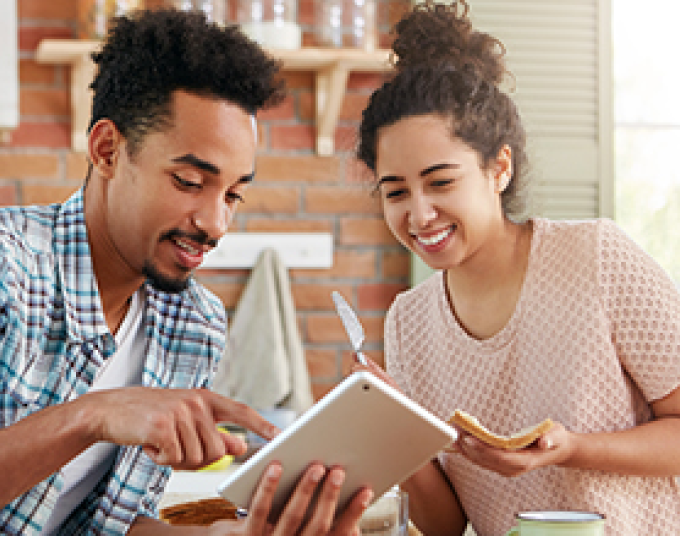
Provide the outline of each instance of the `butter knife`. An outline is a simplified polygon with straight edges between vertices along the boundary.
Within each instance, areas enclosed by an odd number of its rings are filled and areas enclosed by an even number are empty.
[[[343,324],[355,353],[360,364],[367,366],[368,364],[366,356],[360,351],[365,338],[365,332],[355,312],[339,292],[333,290],[332,297],[338,314]]]

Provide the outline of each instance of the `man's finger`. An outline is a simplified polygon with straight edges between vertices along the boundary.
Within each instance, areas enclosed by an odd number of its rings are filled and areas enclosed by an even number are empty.
[[[143,449],[156,464],[161,465],[177,465],[183,458],[182,449],[179,442],[177,434],[173,433],[164,435],[163,440],[158,442],[144,445]]]
[[[178,418],[176,427],[178,436],[182,451],[182,458],[179,465],[189,468],[198,467],[204,464],[205,459],[203,445],[198,435],[195,421],[188,418]]]
[[[316,490],[321,484],[327,472],[325,467],[318,463],[313,463],[304,473],[287,503],[278,521],[275,534],[282,536],[287,536],[293,534],[297,534],[305,522],[305,515]]]
[[[233,435],[227,432],[220,431],[221,439],[224,445],[226,453],[235,456],[241,456],[245,454],[247,450],[247,445],[245,441],[240,437],[236,435]]]
[[[372,490],[365,488],[356,493],[350,501],[345,509],[336,520],[333,533],[339,535],[354,534],[358,534],[358,524],[362,516],[372,501],[374,494]]]
[[[268,440],[273,439],[280,431],[279,429],[261,416],[257,411],[242,403],[230,399],[213,392],[209,392],[210,402],[215,422],[227,422],[239,425],[255,433]]]
[[[246,522],[249,530],[247,534],[264,534],[266,529],[267,522],[270,512],[273,498],[281,477],[283,470],[280,464],[274,463],[268,466],[263,475],[250,505],[249,511]]]
[[[332,525],[334,516],[337,506],[337,501],[343,484],[345,479],[345,472],[340,468],[332,468],[324,481],[315,506],[313,514],[308,524],[305,528],[305,533],[316,534],[327,534]]]

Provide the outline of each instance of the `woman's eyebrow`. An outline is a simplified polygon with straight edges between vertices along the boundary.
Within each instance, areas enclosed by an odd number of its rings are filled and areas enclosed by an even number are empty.
[[[426,168],[419,173],[419,177],[424,177],[430,174],[443,169],[456,169],[460,167],[460,165],[455,163],[439,163]],[[405,180],[403,177],[395,175],[385,175],[379,179],[377,185],[378,187],[383,184],[389,182],[397,182]]]
[[[427,168],[426,168],[419,173],[420,177],[424,177],[434,172],[444,169],[455,169],[460,167],[460,165],[455,163],[439,163],[441,164],[436,164]]]

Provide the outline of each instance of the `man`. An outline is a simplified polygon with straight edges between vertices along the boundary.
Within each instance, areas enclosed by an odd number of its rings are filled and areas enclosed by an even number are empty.
[[[190,469],[205,465],[228,453],[243,453],[244,442],[218,432],[216,422],[233,421],[269,439],[278,432],[252,410],[206,389],[224,344],[224,310],[218,299],[191,279],[191,273],[225,232],[253,177],[256,142],[255,112],[282,99],[282,84],[275,79],[279,65],[233,28],[222,29],[207,23],[201,14],[162,10],[119,19],[94,59],[98,67],[88,142],[89,170],[85,186],[63,204],[40,207],[16,207],[0,210],[0,502],[0,533],[5,534],[276,534],[349,534],[357,531],[356,523],[370,500],[371,490],[361,490],[341,517],[331,524],[344,472],[313,464],[301,480],[277,526],[266,526],[267,513],[282,470],[277,464],[267,469],[245,522],[220,522],[211,527],[168,527],[157,520],[157,504],[172,467]],[[315,491],[320,497],[310,521],[301,527],[299,521]]]

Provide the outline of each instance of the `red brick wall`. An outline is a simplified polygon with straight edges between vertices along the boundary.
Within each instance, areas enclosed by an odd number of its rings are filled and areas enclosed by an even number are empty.
[[[326,270],[290,270],[291,284],[315,395],[321,396],[340,380],[347,369],[350,357],[349,347],[340,322],[335,315],[330,295],[332,289],[341,291],[357,309],[367,331],[366,349],[371,356],[382,363],[382,333],[384,313],[396,293],[408,287],[409,257],[392,237],[382,220],[378,203],[370,196],[370,186],[360,178],[351,153],[360,113],[370,93],[382,80],[379,74],[351,74],[336,133],[336,154],[330,157],[317,157],[314,153],[314,118],[313,77],[310,72],[285,72],[290,94],[281,107],[262,114],[260,123],[260,151],[256,180],[234,224],[235,231],[325,231],[334,233],[334,266]],[[75,38],[77,0],[19,0],[20,94],[20,124],[8,143],[0,146],[0,205],[43,203],[63,200],[82,184],[86,168],[85,156],[70,151],[70,69],[66,66],[40,65],[35,60],[36,47],[42,38]],[[220,296],[228,310],[234,309],[248,276],[247,270],[206,270],[199,273],[198,278]],[[383,45],[388,41],[385,30],[404,5],[403,0],[382,0],[379,8]],[[303,27],[305,44],[311,42],[313,0],[300,0],[299,21]],[[160,0],[146,0],[151,7]]]

